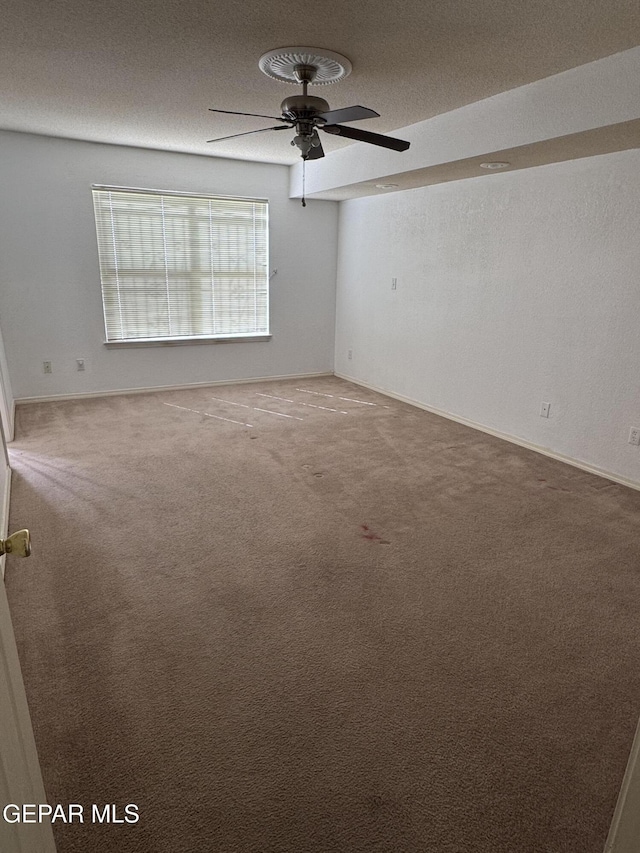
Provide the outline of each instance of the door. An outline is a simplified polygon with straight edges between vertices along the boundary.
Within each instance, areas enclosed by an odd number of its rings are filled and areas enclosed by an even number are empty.
[[[44,790],[11,621],[4,583],[1,579],[0,584],[0,810],[0,850],[5,853],[56,853],[51,826],[47,823],[26,824],[9,822],[4,818],[5,808],[8,804],[18,805],[47,803]],[[0,538],[5,539],[8,511],[8,501],[10,477],[4,433],[0,428],[0,509],[2,513]],[[7,809],[7,817],[13,822],[16,809]],[[7,556],[2,556],[3,568]],[[13,561],[19,558],[9,556]]]
[[[13,397],[4,347],[3,343],[1,329],[0,331],[0,423],[4,430],[4,434],[7,441],[12,441],[14,428],[13,405]]]

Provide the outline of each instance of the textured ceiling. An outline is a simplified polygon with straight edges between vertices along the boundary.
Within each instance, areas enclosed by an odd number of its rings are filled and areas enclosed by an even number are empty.
[[[387,132],[640,44],[640,4],[635,0],[533,0],[445,0],[327,0],[322,3],[267,1],[243,4],[237,0],[140,0],[110,0],[12,0],[4,8],[0,39],[0,126],[6,129],[155,148],[282,163],[296,162],[298,152],[288,145],[287,134],[261,134],[207,146],[206,139],[268,126],[269,120],[215,115],[207,107],[279,115],[280,100],[298,90],[265,77],[256,66],[261,53],[288,45],[310,45],[343,53],[353,62],[353,74],[343,82],[314,90],[335,108],[358,103],[379,111],[381,118],[353,124],[373,131]],[[326,152],[350,143],[323,134]]]

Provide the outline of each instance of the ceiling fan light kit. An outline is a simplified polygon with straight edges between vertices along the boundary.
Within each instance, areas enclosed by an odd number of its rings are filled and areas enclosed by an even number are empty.
[[[352,65],[346,57],[332,51],[317,48],[297,46],[281,48],[269,51],[261,56],[258,65],[262,72],[273,79],[283,82],[302,85],[303,93],[285,98],[281,105],[281,116],[246,113],[210,108],[213,112],[268,118],[280,122],[277,126],[259,129],[211,140],[215,142],[236,137],[273,130],[294,129],[296,134],[291,144],[297,146],[304,161],[325,157],[318,130],[397,151],[405,151],[411,146],[409,142],[384,135],[345,126],[342,124],[380,116],[376,111],[358,105],[331,111],[327,100],[308,94],[308,85],[325,85],[342,80],[351,73]]]

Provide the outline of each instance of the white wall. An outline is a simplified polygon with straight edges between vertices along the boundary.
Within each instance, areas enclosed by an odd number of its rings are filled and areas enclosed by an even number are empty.
[[[336,339],[336,372],[640,483],[640,449],[627,444],[630,425],[640,426],[640,205],[640,151],[636,150],[407,191],[383,197],[345,201],[340,210]],[[551,401],[551,416],[547,421],[539,416],[540,402]],[[397,291],[391,289],[391,277],[398,277]]]
[[[0,254],[0,318],[14,396],[20,398],[269,376],[332,371],[333,361],[337,227],[337,203],[310,201],[303,210],[299,202],[288,198],[288,167],[90,143],[1,131]],[[93,183],[147,188],[269,198],[270,204],[270,267],[279,269],[271,284],[271,341],[109,350],[104,345],[104,329],[91,187]],[[86,373],[76,372],[75,358],[85,358]],[[43,375],[42,361],[52,361],[53,374]]]

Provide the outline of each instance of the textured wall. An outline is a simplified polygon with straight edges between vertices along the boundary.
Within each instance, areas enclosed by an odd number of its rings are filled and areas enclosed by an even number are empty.
[[[169,385],[264,376],[332,371],[338,205],[332,202],[312,202],[302,211],[300,202],[288,199],[288,167],[89,143],[5,132],[0,134],[2,182],[0,197],[0,319],[15,398]],[[237,343],[109,350],[103,346],[104,329],[91,187],[91,183],[259,197],[270,199],[270,269],[278,269],[271,286],[271,342]],[[44,376],[42,365],[44,360],[53,362],[53,374]],[[75,358],[85,358],[86,373],[76,371]]]
[[[384,197],[344,202],[340,216],[337,307],[336,371],[640,483],[640,449],[627,444],[630,425],[640,426],[640,289],[638,276],[640,268],[640,151],[636,150],[397,193]],[[549,420],[539,416],[541,401],[552,402]],[[397,291],[391,289],[392,276],[398,278]]]

